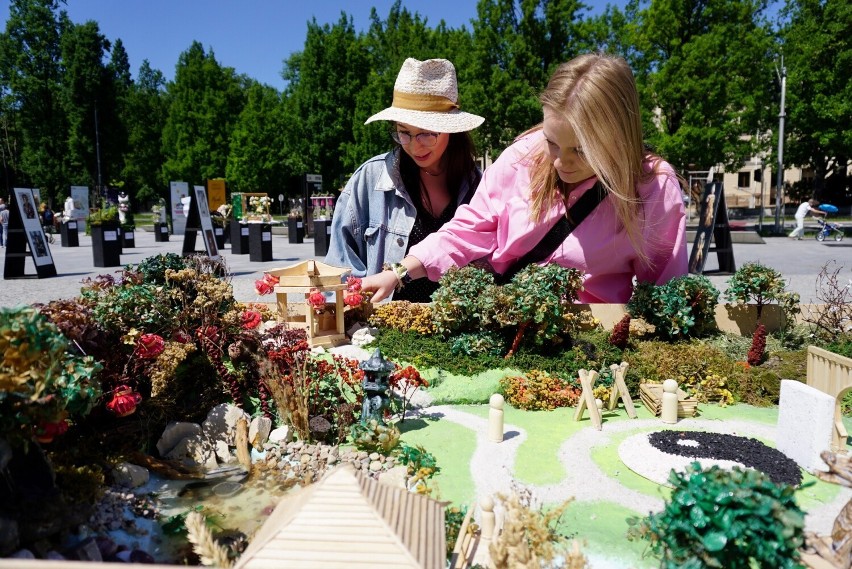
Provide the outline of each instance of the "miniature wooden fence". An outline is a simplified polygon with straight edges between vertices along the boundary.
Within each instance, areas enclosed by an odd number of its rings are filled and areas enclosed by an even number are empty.
[[[807,358],[807,384],[835,398],[835,427],[833,431],[831,451],[846,453],[846,443],[848,435],[843,423],[840,404],[843,394],[852,387],[852,358],[845,357],[814,346],[809,346]]]

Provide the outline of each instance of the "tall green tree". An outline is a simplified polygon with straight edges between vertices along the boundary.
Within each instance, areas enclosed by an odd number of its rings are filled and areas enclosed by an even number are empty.
[[[163,151],[166,159],[162,169],[162,181],[165,185],[171,180],[182,180],[191,184],[199,184],[208,179],[222,176],[226,170],[231,132],[244,104],[244,94],[241,83],[232,68],[220,66],[212,51],[208,54],[199,42],[193,42],[189,49],[181,54],[176,67],[175,80],[167,86],[169,103],[168,116],[163,131]]]
[[[60,28],[57,12],[59,0],[12,0],[9,5],[9,15],[4,33],[0,37],[0,80],[8,89],[12,107],[16,110],[20,132],[20,168],[15,174],[12,185],[31,185],[40,187],[45,198],[56,197],[66,182],[64,168],[66,121],[59,97],[61,76]]]
[[[128,144],[123,159],[123,169],[120,175],[125,182],[128,194],[134,196],[139,203],[166,196],[161,177],[161,170],[165,160],[162,151],[162,134],[167,119],[168,107],[165,90],[166,82],[162,72],[151,67],[148,60],[144,60],[140,66],[136,81],[124,98],[124,125],[127,131]]]
[[[578,54],[581,11],[584,5],[576,0],[480,0],[477,6],[478,19],[473,22],[474,57],[472,61],[465,63],[463,76],[470,84],[471,110],[485,117],[487,122],[478,130],[483,150],[499,154],[518,134],[541,121],[541,108],[537,98],[555,66]]]
[[[772,74],[773,36],[762,16],[766,6],[766,0],[652,0],[648,6],[638,12],[634,41],[642,55],[636,62],[646,120],[646,135],[659,152],[677,167],[686,168],[691,164],[703,170],[720,162],[737,170],[744,161],[764,149],[766,142],[756,135],[768,130],[772,114],[767,84]]]
[[[353,143],[353,125],[357,96],[368,76],[367,55],[355,31],[351,17],[342,12],[337,24],[320,26],[315,19],[308,23],[304,50],[291,55],[285,62],[283,77],[288,83],[283,99],[286,136],[285,142],[288,152],[286,168],[293,176],[308,173],[323,175],[325,189],[340,185],[354,167],[346,162],[347,146]]]
[[[61,47],[63,70],[61,82],[62,103],[68,123],[66,150],[68,183],[74,185],[103,186],[109,181],[114,170],[114,162],[120,155],[113,148],[120,149],[124,144],[118,124],[114,84],[103,61],[110,44],[99,31],[97,23],[92,21],[79,25],[69,22],[63,13]]]
[[[844,0],[790,0],[786,6],[787,24],[781,31],[786,68],[788,73],[787,86],[786,128],[788,135],[784,154],[785,162],[802,167],[812,167],[814,171],[814,191],[821,199],[836,201],[840,199],[848,183],[846,172],[852,153],[852,4]]]
[[[226,175],[231,191],[271,193],[285,188],[285,178],[282,106],[280,93],[272,87],[255,82],[249,86],[246,95],[246,103],[232,132]]]
[[[109,118],[113,119],[112,123],[105,124],[106,133],[109,137],[105,155],[109,161],[110,183],[119,185],[132,197],[136,198],[136,188],[128,187],[123,177],[125,155],[128,149],[128,131],[127,127],[128,107],[128,100],[134,84],[132,79],[128,54],[125,49],[122,41],[119,37],[112,44],[110,50],[110,60],[106,67],[106,84],[111,88],[115,107],[115,111]]]
[[[407,58],[426,59],[447,56],[444,48],[435,41],[435,33],[421,16],[408,10],[397,0],[392,6],[386,19],[382,20],[374,7],[370,13],[371,24],[369,30],[361,39],[366,53],[369,70],[365,83],[356,96],[355,110],[352,127],[354,139],[352,143],[346,145],[346,164],[349,174],[368,158],[391,149],[392,143],[389,136],[389,126],[384,122],[364,124],[366,118],[391,105],[395,80],[403,63]]]

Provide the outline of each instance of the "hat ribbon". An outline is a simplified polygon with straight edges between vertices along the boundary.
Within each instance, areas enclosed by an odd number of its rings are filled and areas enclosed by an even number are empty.
[[[459,108],[458,104],[443,96],[427,94],[413,94],[394,90],[394,94],[392,107],[410,110],[438,112],[447,112]]]

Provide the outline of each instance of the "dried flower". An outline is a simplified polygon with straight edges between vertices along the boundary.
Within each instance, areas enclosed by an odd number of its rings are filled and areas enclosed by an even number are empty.
[[[241,325],[243,329],[247,330],[251,330],[256,328],[261,325],[262,320],[261,315],[258,311],[252,310],[244,310],[241,316]]]
[[[255,287],[256,291],[259,295],[263,295],[270,294],[274,291],[274,287],[279,283],[279,277],[272,275],[268,274],[264,274],[263,278],[259,280],[255,281]]]
[[[318,289],[312,288],[307,297],[307,303],[309,304],[316,314],[320,314],[324,311],[326,302],[325,296]]]
[[[165,344],[163,339],[161,336],[154,334],[143,334],[139,339],[137,345],[136,350],[140,358],[145,359],[152,359],[157,357],[164,350]]]

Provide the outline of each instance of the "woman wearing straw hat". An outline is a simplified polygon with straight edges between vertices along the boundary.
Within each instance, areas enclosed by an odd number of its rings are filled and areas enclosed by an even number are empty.
[[[374,157],[360,166],[347,183],[335,207],[327,263],[352,268],[354,277],[379,273],[386,264],[399,262],[412,247],[452,218],[458,206],[469,202],[479,182],[481,174],[473,159],[473,144],[468,132],[482,124],[484,118],[459,110],[455,67],[445,59],[418,60],[409,58],[404,63],[396,80],[392,105],[369,118],[366,123],[381,120],[393,122],[391,136],[397,145],[392,152]],[[428,303],[438,284],[424,280],[397,293],[394,299]]]
[[[637,90],[631,70],[622,58],[601,54],[587,54],[558,66],[539,99],[543,107],[543,122],[520,136],[486,171],[471,204],[460,207],[453,220],[415,246],[403,260],[386,271],[363,280],[363,289],[374,292],[375,303],[412,281],[426,276],[436,282],[449,268],[485,259],[499,276],[510,275],[527,264],[547,262],[578,269],[585,275],[584,290],[579,293],[579,302],[625,303],[632,295],[633,279],[661,284],[686,273],[685,216],[680,184],[671,166],[644,148]]]

